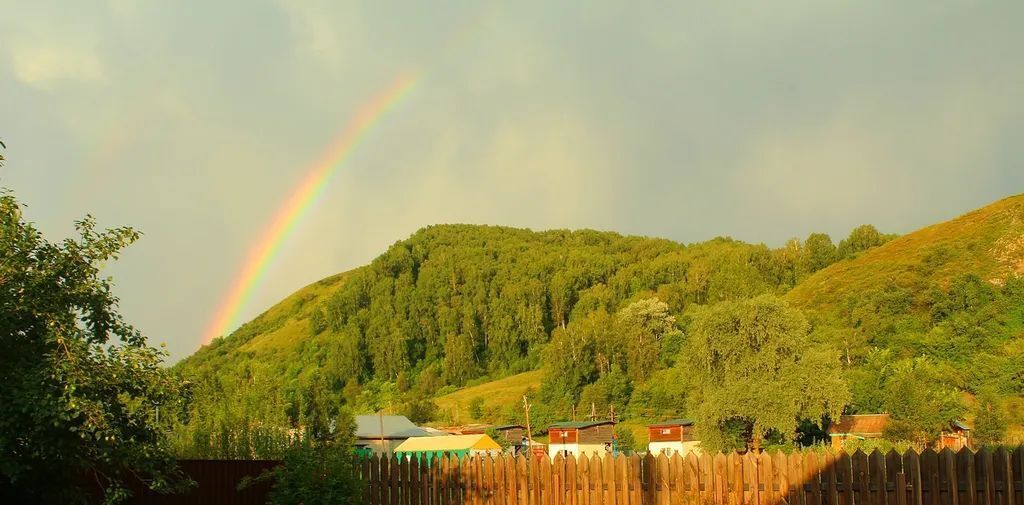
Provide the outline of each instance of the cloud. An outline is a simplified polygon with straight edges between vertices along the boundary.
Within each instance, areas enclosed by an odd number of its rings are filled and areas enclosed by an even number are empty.
[[[1009,75],[991,79],[963,79],[919,85],[905,93],[858,93],[847,97],[826,113],[816,117],[798,117],[776,123],[773,128],[753,135],[739,151],[731,180],[748,195],[757,207],[783,210],[789,213],[841,219],[874,214],[882,209],[889,212],[926,205],[936,195],[919,189],[947,187],[961,191],[994,177],[999,167],[991,161],[1002,144],[998,132],[1024,110],[1020,105],[1004,99],[1015,92],[1005,87],[1014,81]]]
[[[104,81],[103,65],[97,53],[92,47],[70,43],[51,42],[43,43],[27,43],[22,42],[11,45],[11,62],[15,76],[25,84],[38,88],[49,89],[63,82],[93,84]]]

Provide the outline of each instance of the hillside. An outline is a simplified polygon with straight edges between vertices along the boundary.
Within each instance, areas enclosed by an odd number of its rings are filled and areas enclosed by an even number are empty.
[[[442,414],[444,420],[449,420],[454,424],[467,424],[474,421],[488,421],[486,413],[503,410],[507,405],[517,405],[522,401],[522,397],[526,392],[539,390],[543,376],[542,370],[535,370],[463,388],[448,394],[437,396],[434,400]],[[470,412],[470,405],[475,401],[481,402],[485,417],[480,419],[474,418]]]
[[[296,426],[319,408],[403,412],[423,422],[447,423],[467,419],[470,401],[482,396],[484,417],[496,422],[521,421],[518,401],[524,390],[532,389],[537,423],[566,418],[575,404],[578,411],[615,408],[633,430],[645,420],[684,414],[686,392],[673,362],[685,353],[692,308],[766,293],[783,296],[805,313],[818,343],[836,350],[853,396],[848,412],[886,411],[916,426],[941,426],[944,418],[974,418],[977,409],[1022,415],[1024,384],[1024,244],[1024,196],[1017,196],[895,239],[861,225],[836,246],[826,234],[814,234],[776,249],[722,237],[689,246],[661,239],[586,230],[535,231],[492,226],[446,225],[427,227],[396,243],[367,266],[331,277],[301,289],[228,336],[218,339],[174,367],[195,382],[194,403],[177,432],[178,442],[198,457],[231,455],[235,443],[223,433],[240,428],[249,438],[269,426]],[[622,313],[632,310],[658,311],[671,329],[653,351],[635,351],[620,341]],[[907,410],[905,397],[918,393],[918,411]],[[660,359],[635,361],[634,352],[653,352]],[[924,411],[939,412],[940,420],[922,417]]]
[[[848,300],[883,289],[901,288],[911,290],[923,290],[938,286],[945,288],[956,277],[972,274],[992,284],[1001,285],[1010,277],[1024,274],[1024,195],[1017,195],[999,201],[946,222],[929,226],[895,239],[865,253],[851,261],[838,262],[806,279],[789,293],[788,298],[799,305],[817,310],[834,313]]]

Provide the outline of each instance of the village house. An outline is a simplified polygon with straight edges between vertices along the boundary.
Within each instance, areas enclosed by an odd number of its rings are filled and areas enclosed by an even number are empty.
[[[399,444],[412,437],[425,437],[435,435],[417,426],[404,416],[398,415],[360,415],[355,417],[356,425],[355,436],[356,440],[355,444],[357,451],[370,454],[391,454]]]
[[[890,420],[890,414],[857,414],[855,415],[842,415],[838,421],[831,423],[827,430],[831,441],[831,446],[835,449],[841,449],[847,440],[880,439]]]
[[[965,447],[970,448],[972,447],[970,428],[962,422],[958,421],[950,423],[949,429],[942,432],[936,444],[936,449],[939,450],[946,448],[957,451]]]
[[[649,437],[648,452],[653,455],[664,454],[671,456],[678,453],[683,456],[695,451],[699,452],[699,441],[695,439],[693,431],[693,421],[685,419],[672,419],[660,423],[649,425],[648,430]]]
[[[578,457],[582,455],[602,455],[612,450],[612,443],[614,432],[614,422],[607,420],[601,421],[565,422],[552,424],[548,428],[549,447],[548,452],[552,459],[558,454],[565,456],[572,455]]]

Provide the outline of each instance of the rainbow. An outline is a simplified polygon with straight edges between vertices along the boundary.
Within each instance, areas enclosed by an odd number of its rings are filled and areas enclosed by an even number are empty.
[[[305,175],[275,213],[268,226],[248,253],[246,260],[231,284],[227,293],[204,334],[203,343],[207,344],[215,338],[226,334],[236,323],[241,311],[247,304],[252,295],[297,225],[323,192],[332,177],[385,114],[402,101],[409,93],[422,76],[422,71],[403,75],[365,104],[316,161],[305,171]]]

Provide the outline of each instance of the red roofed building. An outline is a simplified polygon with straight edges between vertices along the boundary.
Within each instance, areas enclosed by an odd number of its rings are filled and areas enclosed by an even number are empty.
[[[857,440],[882,438],[883,433],[890,420],[890,414],[858,414],[856,415],[842,415],[838,421],[831,423],[828,429],[832,447],[836,449],[842,448],[845,441],[851,439]]]

